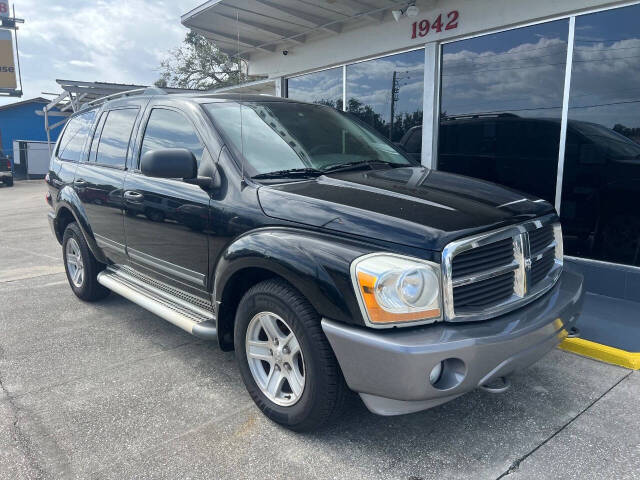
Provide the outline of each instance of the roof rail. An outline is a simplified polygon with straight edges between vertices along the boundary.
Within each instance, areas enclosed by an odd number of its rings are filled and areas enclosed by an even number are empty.
[[[441,118],[445,121],[456,120],[470,119],[491,118],[521,118],[516,114],[508,112],[504,112],[502,113],[484,113],[472,114],[450,115],[446,115]]]
[[[96,99],[85,103],[81,106],[80,110],[81,110],[90,106],[95,106],[100,105],[108,101],[123,97],[134,95],[144,94],[152,89],[146,88],[139,88],[126,91],[119,92]]]

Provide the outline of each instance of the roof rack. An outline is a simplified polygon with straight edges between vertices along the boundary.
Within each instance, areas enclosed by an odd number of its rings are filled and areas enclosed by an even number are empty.
[[[520,118],[519,116],[513,113],[507,112],[501,113],[484,113],[472,114],[450,115],[442,116],[442,120],[446,121],[453,120],[471,119],[490,118]]]
[[[50,150],[51,152],[51,131],[65,124],[69,116],[88,107],[94,107],[115,99],[135,95],[164,95],[176,93],[200,92],[196,90],[177,88],[167,88],[163,89],[141,85],[98,82],[92,82],[56,79],[63,91],[40,110],[35,111],[39,115],[44,116],[45,129]],[[50,117],[63,117],[60,121],[50,124]]]

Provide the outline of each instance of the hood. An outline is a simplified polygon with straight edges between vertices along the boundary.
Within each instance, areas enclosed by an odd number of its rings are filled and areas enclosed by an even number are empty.
[[[264,213],[271,217],[344,233],[431,250],[442,250],[447,243],[460,238],[509,225],[554,212],[553,208],[549,203],[488,182],[420,167],[400,168],[336,173],[308,180],[261,187],[257,193]]]

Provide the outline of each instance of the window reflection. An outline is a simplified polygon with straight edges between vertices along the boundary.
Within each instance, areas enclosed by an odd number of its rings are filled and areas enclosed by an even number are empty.
[[[438,168],[444,170],[476,177],[505,185],[554,202],[560,134],[560,123],[566,60],[568,29],[568,19],[546,23],[443,45],[442,86]]]
[[[122,168],[125,166],[129,142],[134,124],[138,113],[138,108],[133,109],[121,109],[108,112],[100,138],[96,153],[96,162],[99,164]]]
[[[395,142],[400,142],[407,133],[414,127],[420,128],[422,124],[424,83],[424,50],[417,50],[350,65],[347,66],[347,110],[369,124],[386,137]],[[419,157],[422,142],[412,142],[413,153]]]
[[[58,154],[59,158],[69,161],[79,161],[82,153],[82,149],[95,114],[95,110],[83,113],[71,119],[68,124],[59,143]]]
[[[153,108],[147,124],[141,149],[140,158],[148,151],[161,149],[174,148],[185,148],[193,153],[199,165],[203,154],[204,148],[197,135],[190,121],[181,114],[175,111],[161,108]]]
[[[565,236],[565,253],[640,266],[640,213],[636,205],[640,187],[640,85],[640,27],[637,21],[640,16],[640,5],[628,7],[577,17],[564,170],[561,211]]]
[[[339,67],[290,78],[287,81],[287,97],[293,99],[313,103],[321,104],[333,107],[339,110],[343,109],[343,72],[341,67]]]

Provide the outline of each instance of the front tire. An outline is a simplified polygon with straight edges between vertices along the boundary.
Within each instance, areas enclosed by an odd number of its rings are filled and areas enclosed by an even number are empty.
[[[281,280],[266,280],[252,287],[242,298],[236,316],[234,335],[235,350],[241,375],[249,393],[256,404],[268,418],[294,431],[304,431],[313,430],[338,417],[342,410],[348,390],[334,354],[320,326],[320,318],[308,301],[287,283]]]
[[[76,296],[82,300],[91,302],[99,300],[107,296],[111,291],[98,283],[97,278],[98,273],[104,269],[104,265],[97,261],[90,250],[80,229],[76,223],[73,222],[66,226],[63,237],[63,257],[67,278],[72,289]]]

